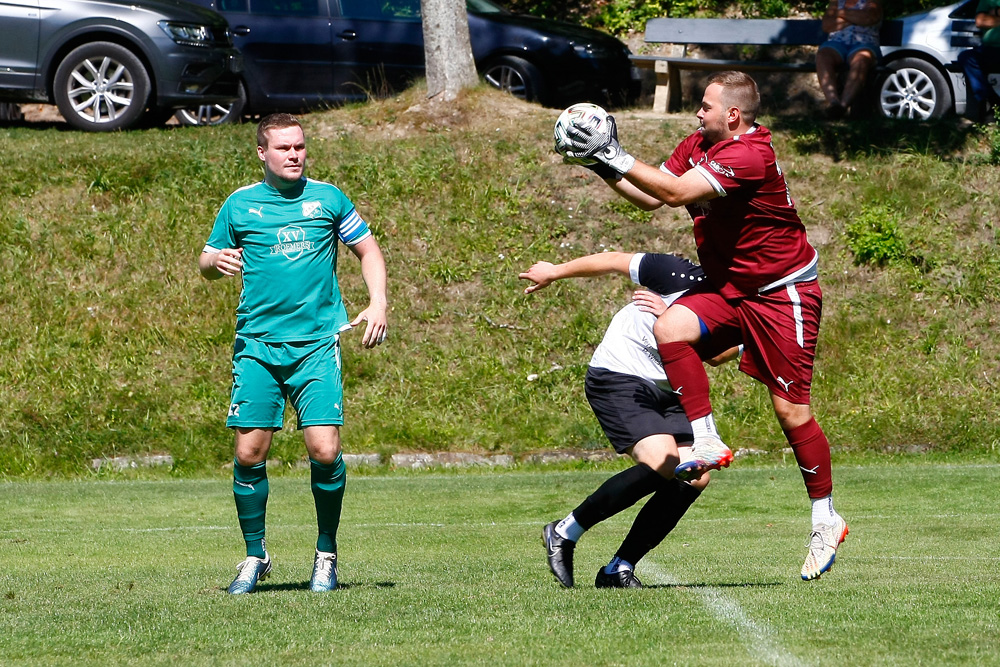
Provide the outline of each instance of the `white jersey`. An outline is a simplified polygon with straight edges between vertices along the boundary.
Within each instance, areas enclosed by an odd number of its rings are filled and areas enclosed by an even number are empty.
[[[606,331],[604,338],[593,354],[589,366],[635,376],[652,381],[662,388],[669,391],[669,384],[661,362],[653,332],[656,315],[641,310],[634,303],[630,303],[616,313]],[[629,269],[630,277],[633,282],[659,294],[669,306],[692,285],[705,279],[702,269],[689,261],[673,255],[638,253],[631,258]]]

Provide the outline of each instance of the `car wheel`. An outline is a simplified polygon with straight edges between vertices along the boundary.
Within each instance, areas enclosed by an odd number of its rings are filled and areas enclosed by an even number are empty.
[[[538,69],[531,63],[524,59],[514,56],[502,56],[491,63],[484,71],[483,75],[487,83],[498,89],[511,94],[520,99],[528,101],[539,101],[541,85],[541,75]]]
[[[13,103],[0,103],[0,121],[23,121],[24,117],[19,104]]]
[[[78,47],[70,52],[57,68],[54,80],[54,96],[61,114],[69,124],[79,129],[94,131],[112,131],[131,127],[143,116],[151,88],[149,75],[140,60],[126,48],[110,42],[95,42]]]
[[[879,108],[882,115],[888,118],[896,118],[916,120],[924,120],[943,117],[952,107],[952,94],[946,78],[933,64],[918,58],[902,58],[887,64],[885,73],[880,77],[879,90]]]
[[[199,126],[216,125],[239,122],[242,117],[247,102],[246,91],[241,81],[237,86],[238,98],[230,105],[215,104],[181,109],[176,112],[175,117],[181,125],[192,126]]]

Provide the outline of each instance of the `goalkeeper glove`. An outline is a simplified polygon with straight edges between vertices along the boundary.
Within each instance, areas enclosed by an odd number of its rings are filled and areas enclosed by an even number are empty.
[[[635,165],[635,158],[625,151],[618,140],[616,123],[614,117],[609,115],[607,122],[607,129],[603,132],[592,126],[581,126],[573,125],[567,131],[573,151],[566,154],[572,157],[593,157],[619,174],[624,175]]]

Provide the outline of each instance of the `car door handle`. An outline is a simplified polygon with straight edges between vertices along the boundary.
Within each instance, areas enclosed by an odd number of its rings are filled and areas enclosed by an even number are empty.
[[[357,38],[357,33],[353,30],[345,30],[336,35],[340,38],[346,40],[353,40]]]
[[[241,25],[236,27],[232,28],[232,34],[236,36],[245,36],[249,35],[251,31],[250,27]]]

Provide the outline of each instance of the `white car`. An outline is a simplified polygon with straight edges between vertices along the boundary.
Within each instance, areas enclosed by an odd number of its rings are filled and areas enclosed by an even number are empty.
[[[921,120],[940,117],[950,112],[960,115],[965,113],[968,100],[965,77],[957,62],[958,54],[979,42],[979,32],[975,26],[975,17],[978,0],[966,0],[961,2],[900,18],[892,23],[900,32],[888,40],[883,30],[881,72],[877,80],[878,107],[885,117]],[[1000,93],[1000,73],[989,74],[990,84]]]

